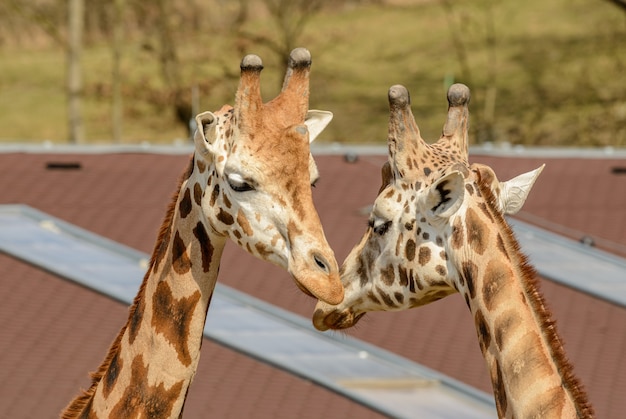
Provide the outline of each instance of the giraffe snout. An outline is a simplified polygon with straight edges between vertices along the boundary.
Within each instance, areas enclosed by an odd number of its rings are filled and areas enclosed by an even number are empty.
[[[320,301],[316,306],[312,319],[314,327],[318,330],[325,331],[330,329],[337,330],[346,329],[354,326],[365,313],[356,314],[349,309],[339,309],[336,307]]]
[[[312,250],[306,253],[305,258],[299,260],[295,258],[290,265],[290,271],[299,288],[305,293],[329,304],[338,304],[342,302],[344,297],[344,289],[340,280],[338,265],[334,258],[316,250]]]
[[[320,331],[325,331],[329,329],[330,327],[326,324],[325,319],[326,317],[325,310],[316,307],[316,308],[313,315],[312,321],[315,328]],[[320,305],[318,302],[318,306]]]

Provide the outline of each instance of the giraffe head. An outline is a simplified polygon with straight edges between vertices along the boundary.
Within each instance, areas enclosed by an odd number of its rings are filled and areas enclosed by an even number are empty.
[[[214,113],[204,112],[196,117],[194,169],[206,186],[199,185],[190,187],[190,194],[201,207],[213,233],[231,239],[249,253],[287,269],[299,287],[306,293],[329,303],[342,302],[343,292],[334,255],[325,238],[318,215],[313,204],[311,186],[317,181],[319,174],[310,153],[310,144],[332,119],[331,112],[308,110],[311,56],[308,50],[299,47],[291,53],[282,90],[273,100],[263,104],[260,89],[261,58],[250,54],[241,61],[241,76],[234,107],[226,106]]]
[[[473,239],[471,234],[460,234],[459,229],[463,219],[485,213],[484,208],[490,198],[500,214],[512,214],[520,209],[542,168],[519,176],[506,182],[500,182],[488,166],[468,163],[468,118],[469,88],[457,83],[448,90],[448,115],[440,140],[430,145],[422,139],[410,108],[409,92],[402,86],[392,86],[389,91],[390,115],[388,143],[389,159],[382,168],[382,185],[371,212],[367,232],[347,257],[341,269],[345,295],[343,302],[335,306],[319,301],[313,317],[314,326],[320,330],[347,328],[353,326],[367,311],[387,311],[402,310],[427,304],[459,291],[463,275],[462,252],[467,252],[467,246]]]

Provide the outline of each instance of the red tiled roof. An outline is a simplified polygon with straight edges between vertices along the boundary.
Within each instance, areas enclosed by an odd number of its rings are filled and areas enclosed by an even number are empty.
[[[0,254],[0,410],[0,417],[21,418],[54,417],[79,389],[89,384],[87,372],[97,368],[128,313],[124,305]],[[0,154],[0,203],[23,203],[150,254],[166,207],[189,157],[177,155],[117,153],[107,154],[9,154]],[[185,408],[185,417],[334,418],[381,416],[310,383],[226,349],[210,341],[205,341],[199,368]],[[621,160],[509,158],[480,156],[473,159],[491,165],[503,180],[547,162],[547,166],[534,187],[521,215],[527,221],[534,217],[562,226],[590,235],[626,246],[626,225],[623,208],[626,197],[626,175],[612,174],[611,168],[625,164]],[[599,417],[619,417],[626,407],[623,395],[626,390],[626,309],[543,280],[543,291],[556,319],[574,369],[586,386]],[[407,312],[370,314],[349,334],[407,357],[490,393],[490,383],[465,304],[455,295],[434,304]],[[340,263],[365,230],[366,216],[359,211],[373,202],[379,187],[379,171],[385,156],[361,156],[356,164],[344,163],[342,156],[316,156],[322,178],[313,195],[329,241]],[[223,257],[219,281],[298,314],[309,317],[315,304],[294,287],[288,274],[269,264],[260,262],[233,245],[228,245]],[[80,170],[46,170],[48,162],[79,162]]]

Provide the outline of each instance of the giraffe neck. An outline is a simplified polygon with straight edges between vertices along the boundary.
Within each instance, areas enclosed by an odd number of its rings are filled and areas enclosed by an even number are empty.
[[[115,418],[140,417],[178,418],[181,414],[189,386],[194,377],[199,359],[205,320],[217,277],[220,259],[226,238],[214,234],[205,222],[199,203],[201,196],[194,186],[207,184],[207,177],[202,174],[193,174],[193,158],[190,168],[183,177],[179,191],[170,206],[153,253],[150,266],[129,313],[128,321],[112,345],[104,362],[94,375],[91,388],[72,402],[63,415],[64,418],[83,417]]]
[[[459,225],[466,233],[466,259],[461,261],[461,289],[465,289],[465,298],[473,317],[481,349],[487,364],[492,382],[499,417],[514,418],[557,418],[592,417],[592,411],[581,386],[573,374],[571,366],[567,360],[553,320],[537,287],[536,273],[519,250],[519,245],[508,225],[492,205],[478,210],[467,209],[464,228]],[[479,212],[484,215],[489,213],[490,221],[480,219]],[[491,225],[491,221],[498,227],[494,230]]]

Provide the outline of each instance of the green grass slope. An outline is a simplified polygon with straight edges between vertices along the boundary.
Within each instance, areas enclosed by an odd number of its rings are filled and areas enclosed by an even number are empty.
[[[458,0],[446,9],[440,1],[406,1],[388,5],[366,5],[325,10],[311,19],[297,44],[307,47],[313,54],[311,108],[330,110],[336,117],[319,141],[350,143],[384,143],[387,129],[387,89],[394,84],[404,84],[411,92],[413,109],[425,139],[432,141],[439,137],[447,107],[445,92],[450,82],[466,82],[472,91],[472,142],[508,142],[514,144],[565,146],[626,146],[626,15],[607,1],[466,1]],[[19,47],[4,44],[0,50],[0,142],[48,140],[62,144],[67,138],[65,99],[65,52],[59,47]],[[124,108],[123,143],[167,143],[186,136],[185,128],[175,120],[170,97],[161,80],[157,60],[141,36],[128,36],[124,46],[122,66]],[[217,110],[225,103],[232,103],[236,86],[241,43],[227,30],[177,34],[181,86],[190,92],[192,84],[199,86],[199,110]],[[104,41],[88,44],[84,52],[84,119],[87,142],[111,142],[111,49]],[[245,52],[257,53],[264,59],[263,94],[267,99],[277,93],[283,73],[282,63],[267,48],[249,41],[243,45]],[[246,24],[246,31],[271,37],[277,35],[271,19],[261,14]]]

